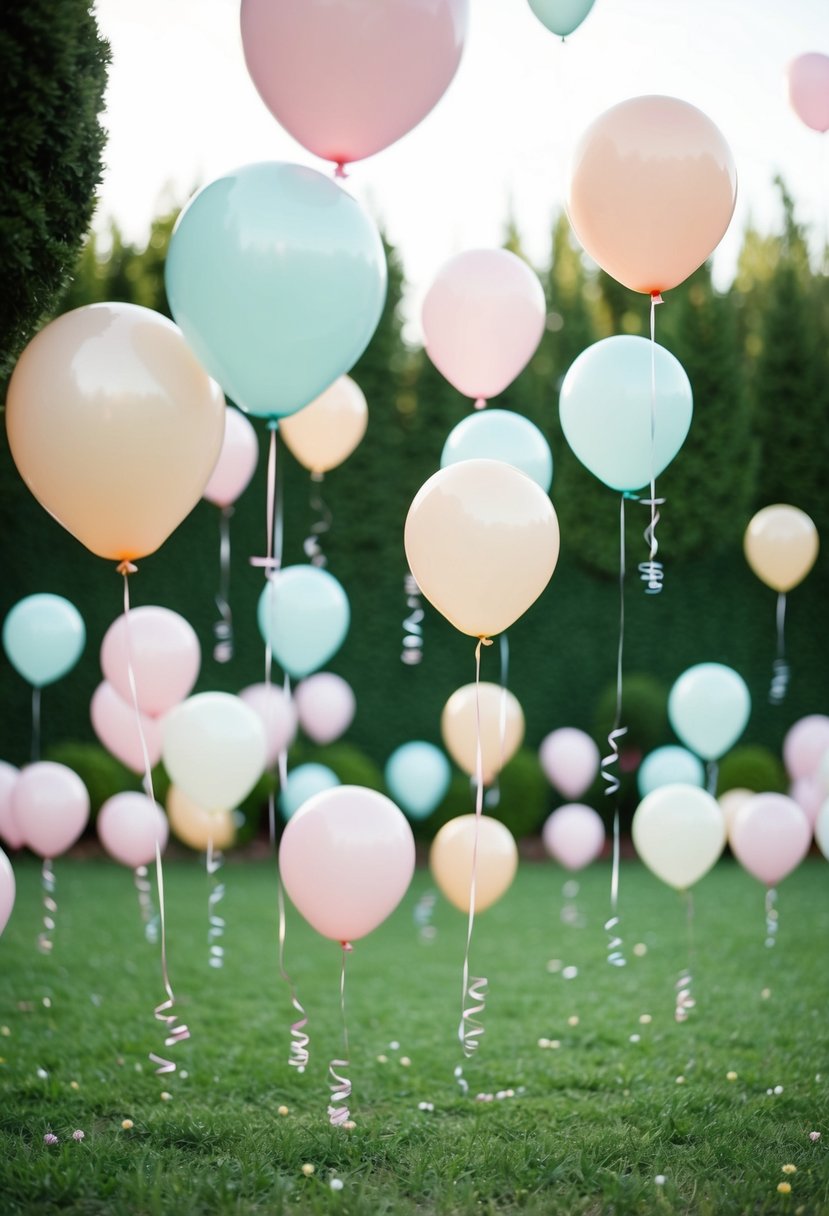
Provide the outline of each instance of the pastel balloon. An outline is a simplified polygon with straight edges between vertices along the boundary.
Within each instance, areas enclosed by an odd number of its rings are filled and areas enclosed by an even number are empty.
[[[810,52],[796,57],[789,63],[787,71],[789,98],[792,107],[797,115],[805,125],[821,133],[829,131],[829,56],[816,52]]]
[[[21,476],[40,504],[95,555],[120,562],[152,554],[198,503],[220,453],[226,408],[221,392],[200,365],[178,328],[168,319],[148,309],[128,303],[102,303],[81,307],[52,320],[27,346],[13,371],[6,402],[6,422],[12,455]]]
[[[208,810],[195,803],[175,785],[171,785],[168,791],[166,802],[170,828],[177,838],[194,850],[205,851],[210,847],[221,850],[229,847],[235,842],[236,828],[233,812],[229,810]]]
[[[565,797],[571,800],[581,797],[594,781],[599,769],[600,753],[595,741],[583,731],[576,728],[567,727],[554,730],[544,738],[539,749],[539,761],[548,781]]]
[[[468,19],[468,0],[384,0],[379,6],[375,0],[282,0],[278,5],[265,0],[242,0],[241,31],[247,69],[263,101],[280,124],[309,151],[340,166],[370,156],[400,139],[427,115],[447,89],[457,69],[465,41]]]
[[[204,692],[190,697],[167,713],[162,724],[163,738],[162,757],[171,781],[197,805],[208,811],[233,809],[246,797],[264,771],[266,752],[265,732],[258,714],[238,697],[222,692]]]
[[[582,804],[572,803],[558,808],[549,816],[542,828],[542,839],[546,850],[552,858],[571,871],[578,871],[593,862],[601,853],[605,839],[605,830],[601,818],[593,808]]]
[[[563,39],[581,25],[593,6],[594,0],[529,0],[530,7],[541,22],[551,31]]]
[[[809,851],[813,831],[804,812],[792,799],[778,793],[760,793],[745,803],[735,816],[730,835],[730,845],[738,861],[752,875],[768,886],[775,886],[799,865]]]
[[[315,794],[289,821],[282,835],[279,852],[280,873],[288,895],[301,915],[323,936],[342,942],[353,942],[371,932],[389,916],[406,893],[414,871],[415,849],[411,828],[401,811],[385,795],[359,786],[343,785]]]
[[[798,508],[784,504],[776,504],[762,509],[751,519],[744,536],[744,550],[749,566],[761,581],[778,592],[785,593],[800,583],[810,571],[817,557],[819,546],[818,534],[814,523],[808,515]]]
[[[101,807],[96,820],[97,833],[104,848],[114,859],[131,868],[147,865],[156,857],[156,845],[162,854],[168,842],[168,823],[163,811],[157,803],[142,793],[127,791],[107,799]]]
[[[288,750],[295,738],[297,727],[297,711],[295,700],[278,686],[262,683],[247,687],[240,692],[240,699],[258,714],[265,733],[266,747],[265,769],[271,769],[277,761],[280,754]]]
[[[4,852],[0,848],[0,937],[3,932],[11,915],[15,900],[16,889],[14,875],[10,861]]]
[[[124,615],[119,616],[108,629],[103,639],[100,654],[101,668],[106,679],[125,702],[132,705],[133,699],[129,676],[129,662],[132,666],[139,707],[144,714],[157,717],[181,702],[193,688],[200,670],[201,652],[198,638],[192,626],[179,614],[163,607],[148,605],[130,609],[128,621]]]
[[[666,96],[644,96],[623,101],[600,115],[583,133],[573,156],[567,208],[571,224],[584,249],[608,274],[636,292],[657,294],[681,283],[711,255],[728,228],[735,207],[737,179],[732,153],[720,131],[706,115],[685,101]]]
[[[364,436],[368,423],[368,409],[364,394],[357,384],[348,376],[341,376],[316,399],[280,422],[280,434],[289,450],[301,464],[315,474],[323,474],[341,464],[356,448]]]
[[[543,290],[536,274],[524,260],[504,249],[476,249],[459,254],[449,260],[439,272],[424,298],[421,318],[426,353],[441,374],[460,392],[475,399],[487,399],[500,393],[519,375],[539,346],[546,319],[546,305]]]
[[[445,797],[451,780],[451,767],[444,753],[434,745],[425,741],[410,741],[396,748],[387,760],[384,772],[385,782],[393,798],[412,819],[419,820],[428,817]]]
[[[12,806],[12,791],[20,772],[15,766],[4,761],[0,761],[0,837],[7,846],[13,849],[19,849],[24,843],[23,837],[17,825]]]
[[[71,602],[60,596],[47,593],[38,593],[26,597],[15,604],[4,619],[2,635],[3,646],[9,660],[20,675],[35,687],[43,687],[59,679],[74,667],[83,651],[86,639],[85,627],[81,615]]]
[[[745,730],[751,711],[751,700],[748,688],[742,677],[731,668],[719,663],[702,663],[689,668],[676,680],[669,694],[668,713],[673,729],[685,745],[703,759],[714,760],[725,754],[736,742]]]
[[[307,167],[268,161],[243,167],[209,183],[190,200],[172,233],[164,277],[171,309],[196,356],[234,402],[251,415],[274,418],[290,414],[311,402],[339,376],[350,369],[364,351],[379,321],[386,293],[386,262],[377,227],[357,202],[329,178]]]
[[[675,745],[667,745],[653,750],[643,760],[637,773],[637,784],[640,797],[644,797],[653,790],[668,784],[679,784],[705,787],[705,769],[698,757],[686,749]]]
[[[257,620],[264,641],[270,644],[274,658],[289,675],[296,679],[303,678],[321,667],[338,652],[346,636],[350,622],[350,607],[346,593],[336,578],[325,570],[309,565],[297,565],[284,568],[266,582],[258,601]]]
[[[294,690],[294,698],[301,727],[305,734],[318,745],[325,745],[339,739],[351,725],[356,711],[356,699],[350,685],[341,676],[328,672],[319,672],[301,681]]]
[[[279,806],[284,819],[288,820],[314,795],[339,786],[341,782],[335,772],[328,767],[318,763],[307,763],[292,769],[279,795]]]
[[[537,426],[524,416],[510,411],[490,408],[467,416],[453,428],[445,442],[440,461],[441,469],[464,460],[484,458],[504,461],[529,476],[546,494],[550,489],[553,477],[553,459],[548,442]]]
[[[680,784],[662,786],[645,796],[635,811],[632,823],[633,842],[639,856],[652,872],[664,882],[680,891],[689,888],[708,872],[722,853],[726,840],[725,818],[719,805],[714,797],[698,787]]]
[[[634,492],[642,488],[670,464],[686,438],[692,420],[693,400],[690,382],[681,364],[668,350],[639,336],[623,335],[606,338],[586,348],[570,366],[562,383],[559,402],[560,419],[564,436],[577,458],[597,477],[613,490]],[[655,396],[652,389],[651,358],[655,366]],[[652,405],[655,419],[652,437]]]
[[[90,702],[90,719],[97,738],[106,750],[134,773],[143,773],[145,769],[144,752],[141,740],[142,733],[150,767],[154,767],[161,758],[162,746],[162,729],[159,721],[140,712],[140,733],[134,706],[124,701],[108,681],[103,681],[96,689]]]
[[[812,827],[816,824],[817,818],[825,798],[825,792],[822,782],[815,777],[801,777],[792,783],[789,793],[790,798],[800,807]]]
[[[461,632],[480,638],[491,637],[512,625],[544,590],[555,568],[559,551],[559,526],[549,497],[529,478],[502,461],[470,460],[441,469],[421,487],[410,506],[405,525],[404,542],[408,564],[424,596]]]
[[[808,715],[794,723],[785,736],[783,744],[783,757],[785,766],[789,776],[793,781],[803,777],[813,777],[819,772],[823,758],[829,751],[829,716],[821,714]]]
[[[237,409],[226,405],[224,438],[217,462],[203,492],[203,498],[222,509],[232,505],[248,486],[257,466],[259,455],[259,442],[255,431],[248,418]]]
[[[482,756],[483,785],[488,785],[520,747],[525,731],[524,713],[514,694],[496,684],[482,681],[479,686],[479,697],[476,697],[476,684],[470,684],[457,689],[447,701],[441,714],[441,732],[447,751],[463,771],[474,777],[476,771],[478,719],[480,713],[480,736]]]
[[[38,762],[24,768],[16,782],[12,794],[12,811],[26,846],[43,858],[52,859],[66,852],[80,837],[89,819],[90,805],[88,792],[82,780],[75,772],[63,765],[51,762]]]
[[[446,899],[462,912],[469,912],[476,823],[476,815],[470,814],[455,818],[442,826],[432,842],[429,859],[430,868],[436,884]],[[518,850],[513,836],[503,823],[483,814],[479,820],[478,828],[475,885],[475,912],[482,912],[499,900],[512,884],[518,865]]]
[[[726,791],[717,798],[719,804],[725,818],[727,835],[730,841],[731,829],[737,812],[744,803],[755,796],[755,791],[744,788],[738,787]]]
[[[815,826],[815,840],[824,857],[829,861],[829,799],[823,803],[818,816]]]

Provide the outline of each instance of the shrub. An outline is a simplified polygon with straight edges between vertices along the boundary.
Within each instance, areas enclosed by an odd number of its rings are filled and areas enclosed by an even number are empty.
[[[91,822],[95,818],[102,804],[111,797],[126,790],[140,790],[141,783],[139,778],[98,745],[68,741],[48,749],[45,759],[64,765],[75,772],[84,783],[89,794],[91,807]]]
[[[756,793],[765,792],[786,792],[788,788],[787,776],[782,762],[770,750],[760,746],[747,745],[734,749],[725,756],[719,767],[717,791],[720,794],[730,789],[739,788],[749,789]]]

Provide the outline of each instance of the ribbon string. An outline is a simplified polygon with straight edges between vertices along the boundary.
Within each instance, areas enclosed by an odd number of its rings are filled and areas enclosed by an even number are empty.
[[[613,832],[613,848],[611,886],[611,915],[605,923],[604,928],[608,935],[607,948],[607,961],[611,966],[622,967],[626,965],[626,959],[623,950],[623,940],[620,934],[620,917],[618,913],[618,897],[620,853],[620,822],[618,808],[614,813]]]
[[[315,472],[311,476],[311,482],[309,506],[313,518],[309,530],[309,534],[303,543],[303,550],[308,561],[314,566],[323,568],[327,566],[327,559],[319,539],[329,531],[333,522],[333,515],[322,496],[321,492],[317,487],[323,483],[324,474]]]
[[[216,662],[225,663],[231,660],[234,654],[234,642],[232,613],[229,600],[230,592],[231,553],[230,520],[234,512],[233,505],[227,505],[221,509],[219,517],[219,587],[214,599],[220,616],[213,626],[213,632],[215,641],[213,656]]]
[[[687,889],[683,894],[686,906],[687,945],[688,959],[687,965],[680,974],[675,986],[676,1000],[674,1017],[677,1023],[684,1023],[688,1019],[690,1012],[696,1007],[696,1002],[692,995],[694,944],[693,934],[694,914],[694,905],[692,893]]]
[[[151,883],[148,876],[148,869],[146,865],[141,865],[134,868],[134,884],[137,892],[139,908],[144,926],[145,940],[153,945],[158,943],[158,918],[153,905],[151,893]]]
[[[707,761],[706,766],[706,788],[708,793],[715,797],[717,793],[719,767],[717,761],[712,759]]]
[[[419,586],[409,571],[404,578],[404,591],[408,613],[403,622],[403,634],[401,661],[408,666],[414,666],[420,663],[423,657],[423,634],[422,623],[425,615]]]
[[[506,631],[501,634],[499,639],[500,661],[499,733],[499,762],[498,769],[490,789],[486,792],[484,801],[487,810],[497,808],[500,802],[500,774],[504,766],[505,758],[507,703],[509,668],[509,640]]]
[[[765,946],[772,949],[775,946],[779,923],[779,915],[776,906],[776,901],[777,893],[775,888],[769,887],[766,892],[765,897],[766,935]]]
[[[609,752],[601,760],[600,768],[602,779],[606,782],[605,796],[616,798],[621,785],[617,767],[619,763],[619,740],[627,734],[627,727],[621,725],[623,698],[623,673],[625,625],[626,535],[625,512],[625,499],[631,495],[623,493],[620,497],[619,530],[619,624],[616,669],[616,695],[613,725],[607,737]],[[623,942],[619,932],[620,918],[618,912],[619,869],[620,861],[620,828],[618,805],[614,810],[613,831],[613,850],[611,884],[611,914],[603,926],[608,935],[607,950],[607,960],[609,964],[617,967],[626,966],[626,961],[622,948]]]
[[[343,942],[340,982],[340,1005],[343,1039],[343,1058],[332,1059],[329,1064],[329,1087],[331,1091],[328,1112],[329,1121],[332,1126],[340,1126],[349,1120],[350,1114],[347,1104],[352,1092],[351,1080],[340,1071],[350,1067],[350,1056],[345,1001],[346,964],[347,956],[353,948],[349,942]]]
[[[206,856],[206,872],[210,880],[210,889],[208,897],[208,964],[216,970],[224,966],[224,948],[221,942],[224,935],[226,923],[224,918],[217,913],[217,907],[225,895],[225,884],[215,876],[224,864],[224,857],[222,851],[214,849],[212,835],[208,840],[208,846]]]
[[[32,763],[36,763],[40,760],[41,752],[41,694],[42,690],[40,686],[33,686],[32,691],[32,728],[31,759]]]
[[[54,897],[56,881],[51,859],[47,858],[42,861],[41,876],[43,916],[42,921],[43,928],[37,939],[37,949],[44,954],[51,954],[54,944],[53,934],[55,929],[57,910],[57,903]]]
[[[649,551],[648,559],[638,565],[640,577],[645,584],[646,594],[657,594],[661,592],[664,579],[663,565],[657,558],[659,546],[655,530],[660,519],[659,506],[664,505],[665,499],[656,497],[655,472],[656,401],[655,312],[656,306],[664,302],[659,292],[653,292],[650,301],[651,384],[650,436],[651,444],[651,463],[650,494],[649,498],[641,499],[642,504],[650,508],[650,521],[643,534]]]
[[[781,704],[786,696],[790,679],[790,666],[786,658],[785,643],[785,619],[787,598],[785,592],[779,592],[777,601],[776,618],[777,642],[777,654],[772,666],[772,678],[769,693],[769,703],[775,705]]]
[[[162,862],[159,845],[157,840],[155,849],[156,879],[158,894],[162,974],[162,983],[167,998],[154,1008],[154,1018],[164,1025],[166,1030],[164,1046],[171,1047],[191,1037],[189,1029],[185,1024],[178,1024],[178,1016],[174,1011],[176,1001],[169,977],[167,952],[166,915]],[[127,668],[128,681],[136,720],[144,767],[144,786],[150,800],[155,801],[151,767],[138,699],[134,667],[130,618],[129,575],[136,572],[137,567],[125,559],[117,568],[124,581],[124,610]],[[176,1071],[176,1062],[151,1052],[148,1057],[157,1065],[156,1074],[161,1075]]]
[[[437,892],[430,890],[421,895],[416,904],[413,913],[413,919],[418,931],[419,940],[425,943],[433,941],[437,935],[437,930],[432,921],[433,915],[437,900]]]

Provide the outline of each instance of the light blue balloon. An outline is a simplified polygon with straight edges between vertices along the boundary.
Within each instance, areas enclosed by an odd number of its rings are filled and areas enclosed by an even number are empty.
[[[702,663],[687,669],[677,680],[670,691],[668,703],[669,719],[674,730],[683,743],[703,759],[714,760],[725,754],[743,733],[751,713],[751,700],[748,688],[742,677],[730,667],[717,663]]]
[[[59,679],[73,668],[82,654],[86,639],[84,622],[77,608],[65,598],[51,593],[37,593],[20,600],[8,613],[3,624],[2,639],[5,651],[11,663],[23,678],[36,687],[42,687]]]
[[[447,758],[441,750],[429,742],[413,741],[400,746],[390,755],[385,768],[385,782],[394,800],[414,819],[423,819],[429,816],[443,799],[448,789],[451,777],[451,767]]]
[[[329,767],[316,763],[306,763],[295,768],[289,773],[279,796],[280,810],[285,820],[290,819],[307,800],[316,794],[342,784],[336,774]]]
[[[679,451],[689,430],[693,409],[691,384],[681,364],[668,350],[656,344],[653,351],[655,372],[655,427],[652,459],[652,416],[651,341],[637,336],[623,335],[607,338],[588,347],[573,362],[562,382],[559,407],[563,434],[576,457],[597,477],[613,490],[635,492],[649,484],[653,467],[654,476],[660,474]]]
[[[667,745],[651,751],[641,763],[637,776],[637,783],[640,796],[644,797],[655,789],[671,784],[693,785],[701,788],[705,787],[705,769],[699,758],[685,748],[674,745]]]
[[[387,275],[384,251],[376,225],[352,196],[314,169],[288,163],[268,162],[246,166],[213,181],[196,194],[183,211],[171,237],[164,279],[173,316],[201,363],[232,399],[249,414],[268,418],[288,415],[310,403],[339,376],[349,370],[364,351],[377,326],[385,299]]]
[[[523,472],[538,484],[545,493],[550,490],[553,477],[553,459],[548,442],[538,427],[524,416],[508,410],[486,408],[466,417],[452,429],[445,443],[440,462],[441,468],[464,460],[484,458],[504,461]]]
[[[309,565],[298,565],[285,568],[265,584],[258,603],[257,618],[260,631],[265,642],[270,644],[273,655],[285,672],[295,679],[303,678],[322,667],[339,649],[347,634],[350,622],[350,608],[346,593],[337,579],[325,570]]]
[[[530,7],[541,22],[552,32],[563,38],[571,33],[582,23],[593,6],[594,0],[529,0]]]

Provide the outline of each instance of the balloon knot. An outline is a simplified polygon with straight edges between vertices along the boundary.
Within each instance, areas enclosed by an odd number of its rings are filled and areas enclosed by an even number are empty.
[[[121,575],[128,575],[137,572],[138,568],[135,564],[128,560],[123,560],[117,567],[117,573]]]
[[[338,179],[347,179],[346,165],[346,161],[336,161],[334,175]]]
[[[474,408],[477,410],[481,410],[485,409],[487,404],[487,400],[483,397],[478,397],[474,403]]]
[[[652,291],[651,294],[651,300],[654,305],[659,305],[664,303],[664,299],[659,291]]]
[[[339,944],[341,944],[343,951],[347,953],[353,951],[353,945],[349,942],[344,940]]]

